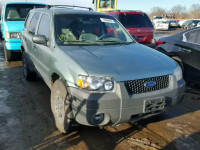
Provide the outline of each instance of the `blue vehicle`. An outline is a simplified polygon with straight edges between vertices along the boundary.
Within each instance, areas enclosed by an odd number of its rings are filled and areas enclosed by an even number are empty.
[[[11,61],[13,56],[14,52],[21,52],[21,41],[20,36],[21,38],[21,32],[23,31],[24,27],[25,20],[30,10],[34,8],[35,6],[38,7],[43,7],[47,4],[28,2],[8,2],[3,5],[1,19],[1,28],[2,36],[5,42],[4,43],[4,49],[5,57],[6,61]]]

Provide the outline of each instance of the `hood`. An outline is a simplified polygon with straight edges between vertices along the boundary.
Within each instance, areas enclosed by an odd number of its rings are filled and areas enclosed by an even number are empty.
[[[3,24],[5,25],[5,30],[8,32],[22,32],[24,28],[24,25],[25,21],[7,21]]]
[[[78,63],[82,66],[85,71],[91,76],[104,76],[113,77],[117,81],[123,81],[139,79],[165,75],[169,74],[173,74],[174,70],[177,65],[177,63],[173,60],[167,56],[163,54],[152,49],[137,43],[126,45],[118,45],[112,46],[114,45],[98,46],[61,46],[60,48],[69,55]]]

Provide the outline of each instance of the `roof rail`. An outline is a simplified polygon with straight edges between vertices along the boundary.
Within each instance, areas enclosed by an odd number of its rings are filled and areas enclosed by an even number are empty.
[[[143,12],[140,10],[108,10],[110,11],[106,11],[109,12]]]
[[[38,6],[34,6],[33,9],[40,8],[44,8],[48,5],[36,5]]]
[[[47,10],[48,9],[53,8],[79,8],[88,9],[89,11],[93,11],[93,9],[89,7],[76,6],[72,5],[46,5]]]

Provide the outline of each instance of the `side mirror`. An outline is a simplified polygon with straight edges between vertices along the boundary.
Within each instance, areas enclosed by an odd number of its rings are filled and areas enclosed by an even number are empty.
[[[137,38],[137,36],[133,34],[134,35],[131,35],[134,40],[138,39]]]
[[[47,45],[47,41],[45,36],[43,35],[34,35],[32,39],[33,43],[44,45]]]

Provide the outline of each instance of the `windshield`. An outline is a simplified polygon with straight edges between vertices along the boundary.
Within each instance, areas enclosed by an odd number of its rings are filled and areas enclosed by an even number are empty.
[[[121,23],[127,28],[140,27],[148,27],[152,28],[153,26],[150,20],[146,14],[119,14],[119,18],[118,18]]]
[[[130,35],[129,34],[119,23],[116,19],[110,16],[100,15],[93,15],[71,14],[66,14],[64,15],[55,15],[55,31],[56,41],[58,45],[96,45],[117,44],[122,44],[134,42]]]
[[[167,24],[170,22],[164,21],[159,21],[156,23],[160,23]]]
[[[44,7],[44,5],[28,4],[8,4],[6,7],[6,11],[5,20],[8,21],[25,21],[27,15],[31,9],[33,9],[34,6],[40,7]]]
[[[163,17],[155,17],[152,19],[163,19]]]
[[[194,21],[192,22],[196,24],[200,22],[200,20],[194,20]]]

